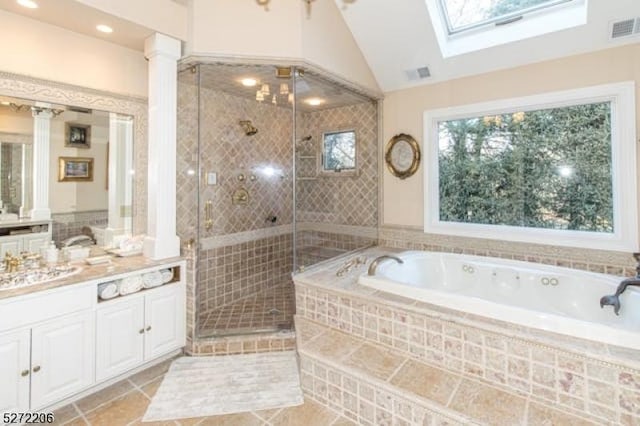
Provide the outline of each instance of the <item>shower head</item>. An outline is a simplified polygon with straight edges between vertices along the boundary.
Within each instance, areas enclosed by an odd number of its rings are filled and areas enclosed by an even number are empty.
[[[311,140],[313,136],[309,135],[307,136],[306,136],[298,140],[297,142],[306,142]]]
[[[240,120],[239,123],[242,128],[247,136],[251,136],[255,135],[258,131],[258,129],[254,126],[252,124],[250,120]]]

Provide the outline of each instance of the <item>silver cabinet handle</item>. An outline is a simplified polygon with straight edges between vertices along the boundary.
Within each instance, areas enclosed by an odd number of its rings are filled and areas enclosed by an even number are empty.
[[[151,330],[152,328],[150,325],[146,327],[146,330],[147,332]]]
[[[145,331],[143,327],[142,329],[139,330],[139,334],[144,334]]]
[[[33,367],[32,371],[35,373],[39,372],[41,368],[40,366],[36,366],[34,367]]]
[[[21,372],[21,376],[24,377],[28,376],[30,372],[29,370],[24,370]]]

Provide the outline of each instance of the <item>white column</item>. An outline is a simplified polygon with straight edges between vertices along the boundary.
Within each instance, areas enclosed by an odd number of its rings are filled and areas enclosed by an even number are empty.
[[[131,117],[113,113],[109,113],[109,139],[108,146],[109,150],[108,193],[108,225],[105,231],[105,245],[110,245],[115,236],[130,234],[132,229],[132,183],[131,174],[133,166],[133,125]]]
[[[180,242],[176,232],[176,131],[177,109],[177,64],[181,51],[180,41],[164,35],[156,33],[145,40],[145,55],[148,60],[149,93],[148,98],[149,105],[148,148],[148,201],[147,236],[144,242],[144,255],[153,259],[162,259],[180,255]]]
[[[31,219],[40,220],[47,220],[51,218],[51,212],[49,206],[49,168],[50,146],[50,126],[53,115],[52,110],[45,106],[37,105],[32,108],[32,114],[34,118],[33,167],[33,194],[32,208],[30,214]]]
[[[29,213],[32,208],[32,196],[33,186],[32,181],[33,171],[32,173],[33,165],[33,144],[22,144],[22,173],[21,177],[22,181],[22,204],[19,211],[20,217],[28,217]]]

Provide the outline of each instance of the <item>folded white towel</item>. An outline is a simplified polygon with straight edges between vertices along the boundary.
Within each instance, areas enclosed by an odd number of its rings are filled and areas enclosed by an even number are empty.
[[[142,275],[143,284],[144,288],[151,288],[163,285],[163,281],[162,274],[158,271],[154,271],[152,272],[146,273]]]
[[[167,283],[173,279],[173,271],[170,269],[165,269],[158,271],[161,273],[162,279],[163,284]]]
[[[127,277],[120,280],[119,287],[119,294],[122,296],[140,291],[143,287],[143,282],[141,276],[137,275],[135,276]]]
[[[103,283],[98,285],[98,295],[100,299],[106,300],[111,299],[119,295],[118,284],[114,281]]]

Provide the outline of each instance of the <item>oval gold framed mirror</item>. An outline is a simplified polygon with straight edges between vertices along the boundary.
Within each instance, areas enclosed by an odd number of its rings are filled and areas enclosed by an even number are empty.
[[[417,170],[419,166],[421,157],[418,143],[411,135],[405,134],[398,134],[391,138],[387,144],[385,152],[385,162],[390,172],[395,176],[401,179],[405,179],[413,175]]]

